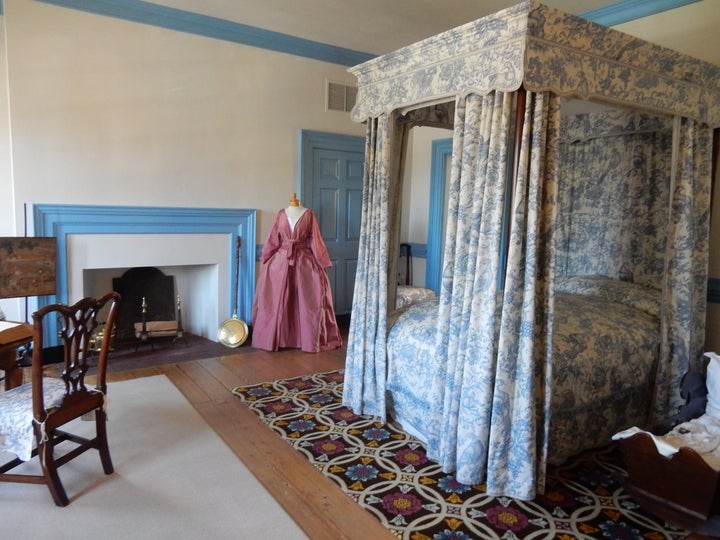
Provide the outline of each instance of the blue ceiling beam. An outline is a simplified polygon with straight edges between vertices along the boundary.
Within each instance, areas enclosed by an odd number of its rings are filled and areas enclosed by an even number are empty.
[[[581,13],[580,16],[587,19],[605,26],[613,26],[690,4],[700,1],[701,0],[621,0],[610,5]]]
[[[45,3],[125,20],[242,44],[346,66],[354,66],[377,56],[372,54],[334,46],[209,16],[138,0],[37,0]]]

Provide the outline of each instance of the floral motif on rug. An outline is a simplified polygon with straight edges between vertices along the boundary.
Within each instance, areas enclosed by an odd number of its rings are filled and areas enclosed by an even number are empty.
[[[626,474],[621,465],[619,452],[611,445],[602,449],[584,453],[562,466],[549,468],[545,493],[530,501],[487,496],[483,485],[463,485],[427,457],[423,443],[393,424],[381,424],[374,417],[355,414],[342,404],[343,370],[235,388],[233,392],[271,428],[362,507],[377,517],[396,537],[412,540],[437,539],[542,539],[555,538],[567,540],[581,538],[672,540],[685,538],[689,532],[674,528],[645,513],[623,489],[619,479]]]

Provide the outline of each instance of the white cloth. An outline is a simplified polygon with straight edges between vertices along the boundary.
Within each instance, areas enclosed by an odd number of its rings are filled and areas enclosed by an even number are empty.
[[[720,420],[720,355],[713,352],[709,352],[704,355],[710,359],[710,361],[707,367],[706,380],[706,385],[708,392],[707,397],[706,414],[714,417]]]
[[[307,209],[299,205],[297,206],[289,205],[285,210],[286,215],[291,229],[293,232],[297,222]]]
[[[697,418],[680,424],[666,434],[661,436],[654,435],[637,427],[633,427],[615,434],[611,439],[616,440],[630,437],[638,433],[645,433],[652,438],[659,453],[668,457],[678,452],[681,447],[686,447],[690,448],[699,454],[711,468],[720,472],[720,419],[707,414]]]

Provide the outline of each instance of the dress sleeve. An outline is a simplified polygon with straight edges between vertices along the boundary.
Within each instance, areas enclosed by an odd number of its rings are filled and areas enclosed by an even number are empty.
[[[311,218],[310,247],[313,254],[319,265],[324,268],[328,268],[332,266],[329,256],[315,217],[314,213],[311,213],[309,217]]]
[[[276,216],[273,226],[263,246],[260,258],[262,263],[265,264],[275,253],[279,248],[281,244],[281,241],[279,229],[279,225],[281,216],[282,209]]]

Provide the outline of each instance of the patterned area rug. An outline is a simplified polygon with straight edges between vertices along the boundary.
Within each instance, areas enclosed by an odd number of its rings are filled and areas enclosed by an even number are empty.
[[[473,539],[557,538],[567,540],[579,538],[636,539],[660,540],[685,538],[689,532],[671,527],[643,512],[622,488],[616,477],[626,473],[619,465],[620,457],[614,446],[583,454],[561,467],[550,467],[546,493],[530,502],[485,495],[483,485],[462,485],[427,458],[423,444],[397,427],[376,422],[373,417],[356,415],[341,404],[343,371],[335,371],[232,389],[234,393],[272,429],[304,456],[360,505],[379,519],[396,537],[414,540],[435,539]]]

